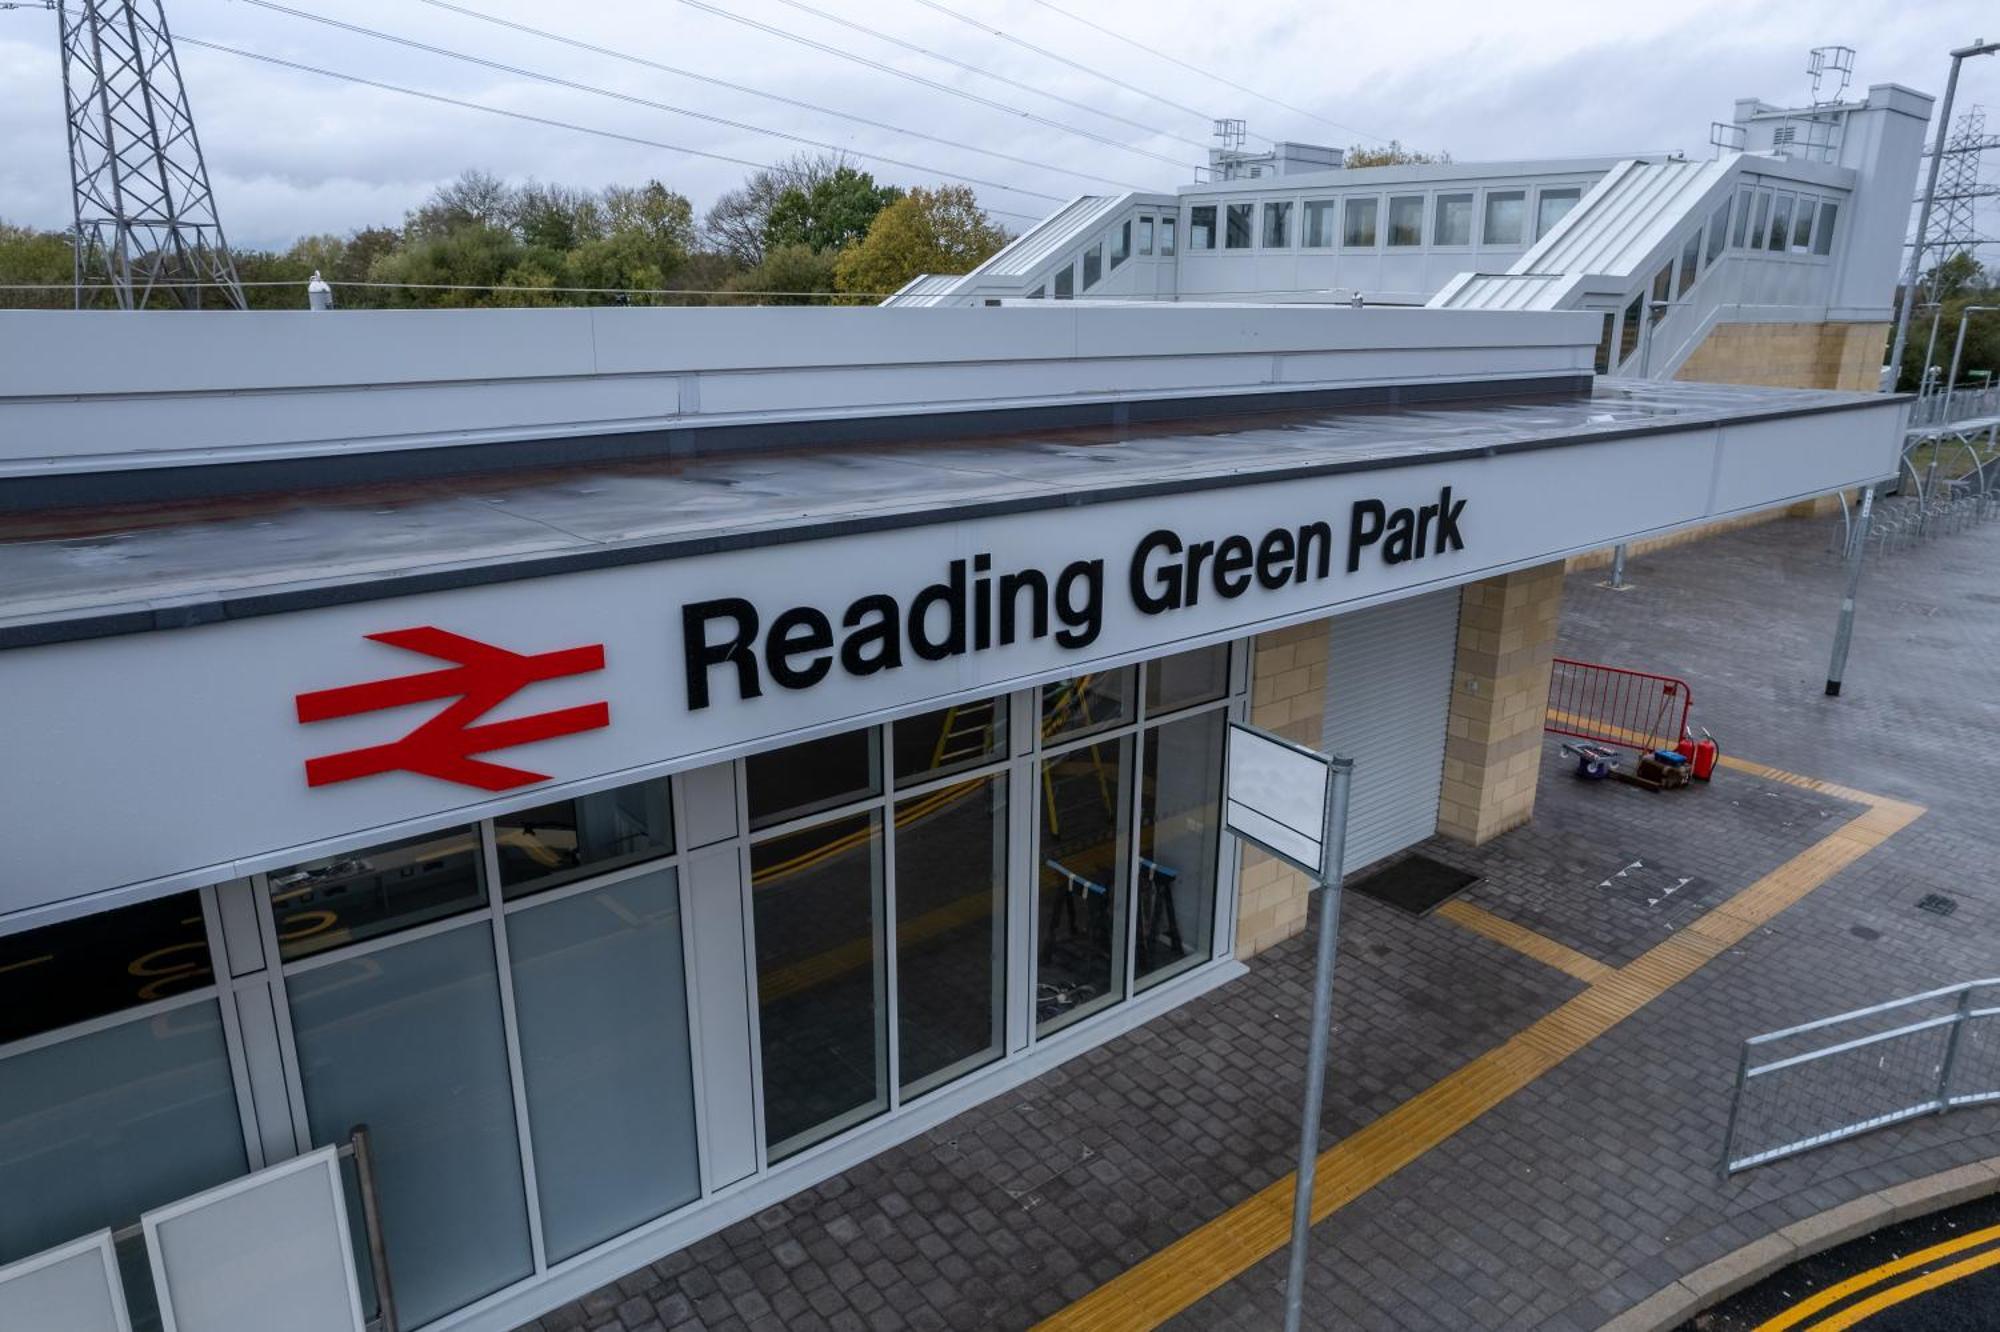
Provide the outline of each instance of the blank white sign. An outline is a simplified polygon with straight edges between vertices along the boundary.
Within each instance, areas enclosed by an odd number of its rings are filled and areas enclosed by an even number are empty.
[[[280,1324],[289,1332],[361,1332],[364,1327],[336,1149],[327,1147],[146,1214],[142,1220],[165,1332],[267,1332]]]
[[[1325,821],[1333,776],[1329,758],[1242,723],[1230,723],[1228,737],[1225,796],[1225,827],[1229,832],[1251,842],[1311,874],[1319,875],[1323,870]]]
[[[111,1232],[105,1230],[0,1268],[0,1329],[40,1332],[130,1332],[131,1328],[120,1282]]]

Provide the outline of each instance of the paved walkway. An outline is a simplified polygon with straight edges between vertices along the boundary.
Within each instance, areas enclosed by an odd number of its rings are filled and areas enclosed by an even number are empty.
[[[1968,1110],[1875,1134],[1721,1181],[1714,1171],[1741,1036],[1998,970],[2000,826],[1988,781],[2000,718],[2000,524],[1946,538],[1870,571],[1845,698],[1820,695],[1841,580],[1820,525],[1785,521],[1638,560],[1627,593],[1599,589],[1600,572],[1570,578],[1564,612],[1565,653],[1687,676],[1700,721],[1755,772],[1732,767],[1711,787],[1664,795],[1572,781],[1550,748],[1536,823],[1476,850],[1435,842],[1422,849],[1484,876],[1459,905],[1420,919],[1352,894],[1343,924],[1334,1045],[1308,1309],[1360,1328],[1594,1327],[1673,1279],[1778,1227],[1882,1186],[1987,1155],[2000,1110]],[[1180,1328],[1273,1328],[1280,1319],[1284,1254],[1252,1243],[1273,1195],[1288,1201],[1311,966],[1306,937],[1256,958],[1247,977],[886,1154],[540,1320],[542,1328],[994,1328],[1147,1326],[1166,1310]],[[1928,893],[1957,902],[1949,918],[1915,908]]]

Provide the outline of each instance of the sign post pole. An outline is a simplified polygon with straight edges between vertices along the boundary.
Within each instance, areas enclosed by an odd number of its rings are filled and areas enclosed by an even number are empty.
[[[1323,866],[1319,875],[1320,905],[1313,1009],[1296,1179],[1285,1310],[1285,1332],[1299,1332],[1301,1325],[1308,1240],[1311,1222],[1311,1206],[1331,1023],[1332,989],[1342,897],[1343,863],[1352,763],[1351,759],[1331,758],[1331,790],[1327,808]]]
[[[1330,756],[1242,722],[1230,722],[1225,766],[1224,829],[1306,873],[1321,891],[1312,1015],[1293,1209],[1284,1325],[1287,1332],[1299,1332],[1303,1309],[1304,1281],[1331,1024],[1332,994],[1341,906],[1352,759]]]

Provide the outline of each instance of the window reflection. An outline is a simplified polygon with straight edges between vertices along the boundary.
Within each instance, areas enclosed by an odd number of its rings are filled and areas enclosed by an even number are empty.
[[[1252,246],[1252,221],[1253,205],[1248,203],[1226,205],[1225,214],[1225,249],[1246,249]]]
[[[672,852],[672,826],[668,780],[658,779],[499,816],[494,823],[503,893],[510,899]]]
[[[477,830],[469,826],[397,841],[361,851],[307,861],[267,876],[282,958],[292,960],[447,917],[483,905],[485,898]]]
[[[1002,1051],[1005,895],[1007,856],[1007,778],[998,775],[953,786],[899,803],[896,814],[896,903],[899,1075],[905,1097],[919,1094],[998,1058]]]
[[[1036,976],[1037,1029],[1048,1034],[1122,998],[1125,970],[1124,922],[1129,870],[1129,804],[1123,797],[1132,741],[1129,736],[1117,740],[1088,744],[1044,760],[1041,765],[1041,832],[1036,856],[1038,941]]]
[[[213,976],[199,895],[188,892],[0,938],[0,1045],[59,1027],[181,994],[211,983]]]
[[[1211,954],[1219,851],[1221,786],[1226,714],[1213,710],[1148,731],[1142,767],[1135,966],[1138,989],[1157,983],[1205,961]]]
[[[880,945],[883,877],[880,814],[870,811],[771,839],[752,847],[752,880],[766,1140],[772,1160],[794,1153],[887,1107],[887,1085],[883,951]]]
[[[822,812],[878,793],[881,788],[875,729],[871,728],[841,733],[751,756],[744,763],[747,806],[750,828],[757,829]]]
[[[1127,667],[1117,670],[1091,673],[1044,685],[1041,692],[1042,736],[1045,743],[1102,730],[1131,720],[1136,669]]]
[[[1149,717],[1222,698],[1228,690],[1229,647],[1226,643],[1175,654],[1146,664],[1146,706]]]
[[[905,784],[960,772],[1001,758],[1006,753],[1008,698],[1004,695],[955,705],[895,722],[892,728],[893,759],[897,782]]]

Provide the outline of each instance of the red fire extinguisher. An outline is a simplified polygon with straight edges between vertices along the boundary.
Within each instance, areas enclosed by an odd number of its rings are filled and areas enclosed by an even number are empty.
[[[1678,752],[1688,759],[1692,777],[1703,782],[1710,781],[1720,756],[1719,746],[1710,732],[1703,728],[1701,733],[1702,737],[1698,742],[1685,731],[1677,747]]]

